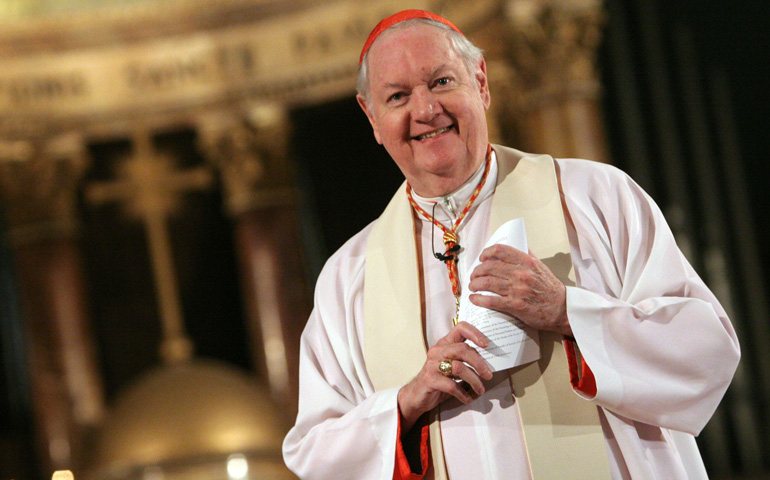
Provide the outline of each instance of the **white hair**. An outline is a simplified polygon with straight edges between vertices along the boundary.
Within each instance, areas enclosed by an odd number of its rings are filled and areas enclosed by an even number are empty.
[[[442,23],[434,20],[422,18],[413,18],[393,25],[380,34],[393,30],[401,29],[418,22],[438,28],[445,31],[455,52],[459,55],[476,86],[478,82],[474,73],[477,66],[483,59],[483,51],[472,43],[462,34]],[[368,105],[370,101],[369,95],[368,60],[369,52],[367,52],[362,59],[359,69],[356,84],[357,93],[362,96]]]

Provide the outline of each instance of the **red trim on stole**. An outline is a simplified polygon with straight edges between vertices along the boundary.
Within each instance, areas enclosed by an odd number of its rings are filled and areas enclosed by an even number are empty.
[[[405,453],[401,437],[401,416],[399,413],[396,449],[394,471],[393,476],[393,480],[422,480],[427,470],[430,457],[429,444],[429,424],[422,426],[420,434],[420,456],[422,468],[422,473],[418,474],[412,473],[410,465]]]
[[[581,357],[581,370],[579,373],[577,364],[576,345],[575,340],[565,337],[563,342],[568,361],[570,377],[570,381],[573,388],[588,396],[593,397],[596,395],[597,391],[595,378],[585,359]]]

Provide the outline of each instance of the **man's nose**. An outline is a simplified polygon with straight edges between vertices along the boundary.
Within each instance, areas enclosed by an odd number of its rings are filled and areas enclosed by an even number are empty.
[[[428,122],[434,119],[441,111],[441,107],[435,95],[428,88],[423,88],[413,92],[413,112],[414,120],[422,122]]]

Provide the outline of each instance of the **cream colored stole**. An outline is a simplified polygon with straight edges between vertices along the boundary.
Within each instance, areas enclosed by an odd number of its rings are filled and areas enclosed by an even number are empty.
[[[364,303],[364,355],[369,375],[376,390],[399,387],[409,382],[422,367],[426,357],[426,351],[417,240],[412,211],[402,187],[393,198],[373,228],[369,238],[366,253]],[[559,333],[539,331],[540,360],[512,370],[511,381],[523,424],[530,465],[535,480],[564,478],[594,480],[610,477],[608,458],[596,406],[577,396],[570,387],[567,360]],[[575,285],[566,228],[553,159],[546,155],[530,156],[506,147],[494,146],[498,161],[498,179],[491,210],[490,233],[510,219],[524,218],[529,249],[539,258],[567,285]],[[447,479],[437,411],[433,411],[430,431],[433,478]]]

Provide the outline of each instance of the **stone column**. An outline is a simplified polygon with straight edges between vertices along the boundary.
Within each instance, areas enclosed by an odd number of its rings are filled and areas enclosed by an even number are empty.
[[[505,2],[506,48],[502,53],[502,63],[509,67],[508,75],[496,75],[497,79],[505,79],[497,91],[503,90],[504,110],[502,124],[513,124],[517,133],[518,147],[526,151],[607,161],[607,148],[600,103],[600,81],[596,66],[596,59],[604,16],[600,0],[510,0]]]
[[[202,149],[219,170],[224,191],[228,213],[233,219],[236,246],[241,273],[242,287],[255,364],[259,373],[268,383],[274,398],[280,404],[288,406],[286,415],[293,417],[297,407],[299,338],[310,311],[309,291],[306,278],[306,266],[298,219],[298,194],[292,165],[288,158],[289,124],[284,107],[276,105],[259,105],[244,112],[210,115],[201,119],[199,131]]]
[[[76,197],[87,159],[82,141],[76,136],[62,136],[35,142],[17,141],[0,144],[0,190],[8,221],[28,343],[31,396],[42,472],[65,468],[77,469],[83,462],[83,447],[88,434],[102,418],[105,410],[103,388],[96,357],[94,337],[89,324],[86,292],[80,253],[77,244],[77,228]]]

